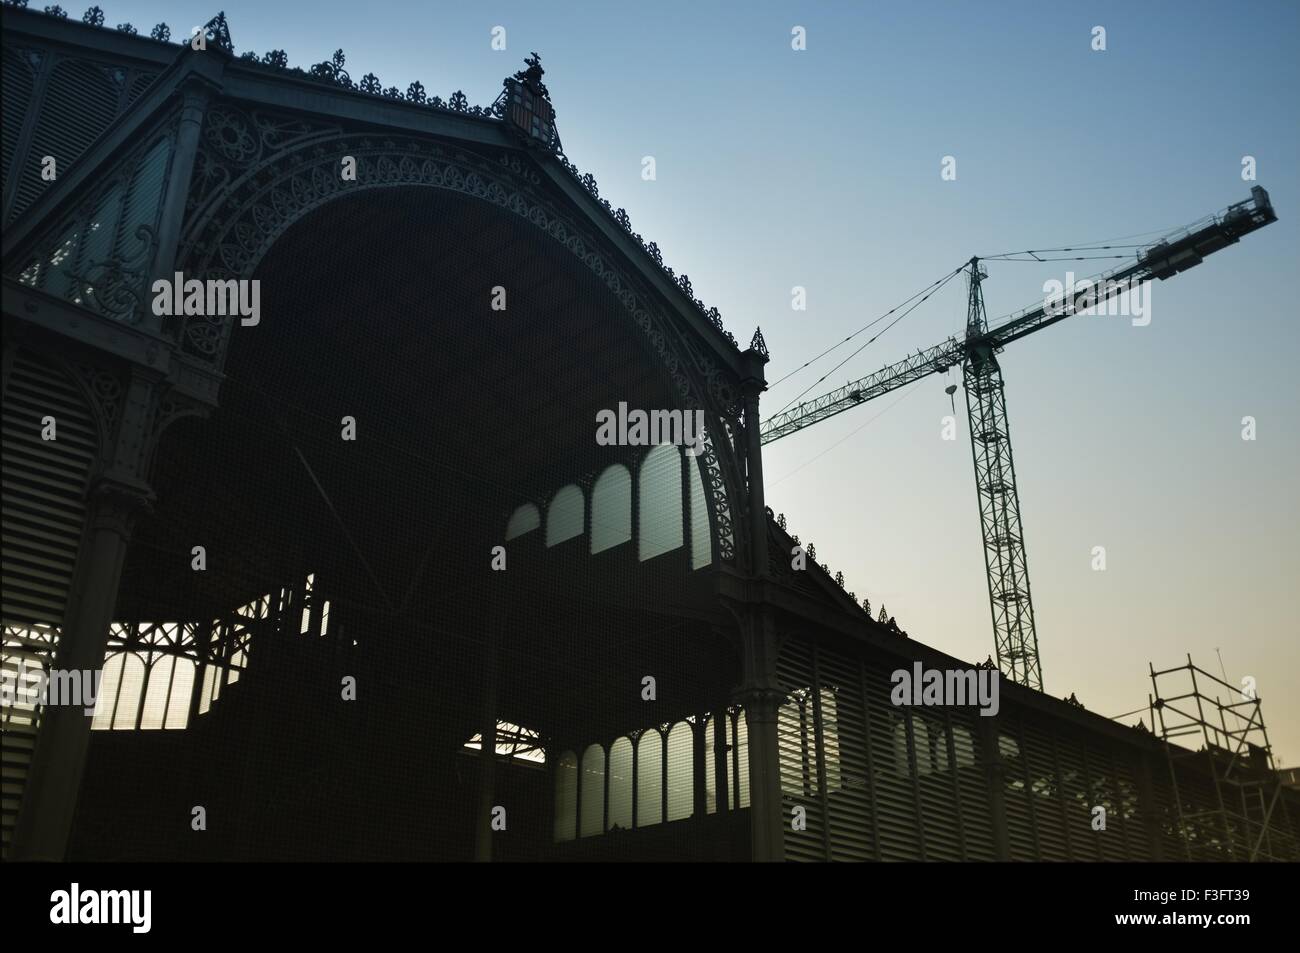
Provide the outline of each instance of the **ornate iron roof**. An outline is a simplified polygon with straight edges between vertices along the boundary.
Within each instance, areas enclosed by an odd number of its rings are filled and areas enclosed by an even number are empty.
[[[289,66],[285,50],[273,50],[260,55],[250,50],[236,56],[241,63],[278,70],[364,94],[485,120],[502,121],[506,115],[506,99],[503,92],[491,106],[470,105],[463,90],[456,90],[445,100],[439,96],[429,96],[424,85],[417,80],[410,83],[404,93],[395,86],[384,86],[374,72],[367,72],[359,82],[354,82],[345,67],[346,59],[343,49],[337,49],[329,60],[314,64],[308,70]],[[720,312],[695,296],[690,278],[664,263],[661,251],[655,242],[646,242],[640,234],[635,232],[625,209],[613,207],[608,199],[601,198],[595,176],[583,172],[564,154],[556,134],[551,151],[558,162],[599,204],[607,215],[638,243],[649,257],[695,306],[699,313],[739,351],[739,345],[733,334],[724,327]],[[502,84],[508,89],[511,83],[522,83],[550,105],[549,91],[541,80],[544,71],[536,52],[525,60],[526,68],[505,79]],[[203,27],[208,42],[235,57],[235,51],[225,14],[221,11]],[[84,23],[107,30],[104,11],[97,5],[89,8],[81,18]],[[173,43],[170,27],[164,22],[152,27],[149,38],[160,43]],[[44,15],[67,19],[68,13],[56,4],[44,8]],[[117,32],[138,36],[138,30],[128,22],[114,27]],[[29,0],[2,0],[4,6],[27,9]],[[175,42],[181,45],[188,44],[191,38],[187,34]]]

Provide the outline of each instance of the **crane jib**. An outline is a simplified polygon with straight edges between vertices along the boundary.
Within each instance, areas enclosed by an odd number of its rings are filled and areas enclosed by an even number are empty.
[[[1239,241],[1241,237],[1277,220],[1267,190],[1254,185],[1249,198],[1141,249],[1136,259],[1092,278],[1089,289],[1071,298],[1044,302],[1013,315],[1008,321],[979,335],[978,341],[995,350],[1151,280],[1164,280],[1201,263],[1207,256]],[[952,338],[823,395],[779,413],[761,424],[761,441],[766,444],[932,374],[962,365],[975,337],[962,342]]]

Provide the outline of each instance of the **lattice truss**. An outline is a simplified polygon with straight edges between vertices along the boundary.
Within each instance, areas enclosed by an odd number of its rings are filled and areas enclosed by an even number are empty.
[[[220,697],[224,686],[236,684],[248,667],[254,636],[265,638],[284,629],[319,636],[328,635],[330,602],[313,600],[314,577],[310,575],[301,587],[290,587],[262,595],[228,613],[204,622],[115,622],[111,626],[92,730],[184,729],[210,710]],[[2,670],[9,683],[35,687],[37,670],[50,673],[59,630],[51,626],[5,625]],[[6,733],[34,735],[42,707],[28,690],[6,693],[0,715]]]

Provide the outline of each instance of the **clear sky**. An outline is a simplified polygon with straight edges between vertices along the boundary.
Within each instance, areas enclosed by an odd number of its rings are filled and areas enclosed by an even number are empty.
[[[472,103],[488,104],[530,51],[541,52],[566,153],[693,284],[743,344],[760,324],[770,349],[773,381],[974,255],[1066,245],[1172,229],[1249,196],[1241,158],[1253,155],[1280,221],[1153,290],[1151,324],[1135,328],[1126,317],[1078,316],[1013,345],[1002,355],[1046,690],[1109,716],[1146,706],[1149,661],[1166,668],[1192,659],[1231,682],[1256,677],[1276,755],[1285,766],[1300,763],[1300,500],[1300,337],[1296,277],[1300,254],[1300,5],[1290,2],[1013,3],[737,2],[265,2],[223,1],[237,51],[283,48],[304,69],[343,47],[353,80],[372,70],[387,87],[419,79],[432,95],[464,89]],[[950,378],[928,380],[765,448],[768,500],[858,594],[886,607],[913,636],[972,662],[993,651],[971,459],[959,389],[957,441],[939,439]],[[957,280],[810,393],[843,383],[961,330],[965,291]],[[1044,280],[1098,271],[1107,263],[991,263],[986,293],[991,318],[1041,300]],[[208,19],[218,3],[108,1],[108,24],[169,22],[175,36]],[[765,394],[766,414],[774,413],[833,364],[827,360]],[[792,286],[807,288],[807,311],[791,310]],[[491,50],[491,29],[505,26],[507,51]],[[943,156],[956,158],[956,181],[940,179]],[[807,50],[791,50],[794,26],[806,28]],[[657,180],[640,177],[645,155],[656,157]],[[1245,415],[1257,419],[1257,440],[1241,439]],[[1106,547],[1106,571],[1093,570],[1093,546]],[[1097,25],[1106,28],[1106,51],[1090,48]]]

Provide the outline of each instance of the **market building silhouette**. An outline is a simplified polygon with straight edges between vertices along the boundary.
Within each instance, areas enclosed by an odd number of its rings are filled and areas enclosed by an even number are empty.
[[[970,669],[872,611],[807,550],[806,569],[791,564],[801,542],[765,505],[758,411],[768,353],[758,330],[745,347],[562,151],[555,110],[535,53],[486,108],[348,75],[343,53],[302,71],[279,52],[236,55],[224,15],[209,21],[198,44],[159,25],[147,37],[91,8],[83,21],[6,4],[3,12],[4,666],[104,672],[98,711],[17,702],[4,706],[3,852],[8,859],[784,860],[1297,859],[1300,791],[1280,785],[1266,749],[1234,733],[1195,752],[1021,685],[1002,683],[999,710],[891,705],[892,671]],[[233,314],[155,313],[151,288],[179,273],[187,279],[260,282],[260,320],[249,327]],[[622,406],[703,416],[702,447],[597,442],[597,419]]]

